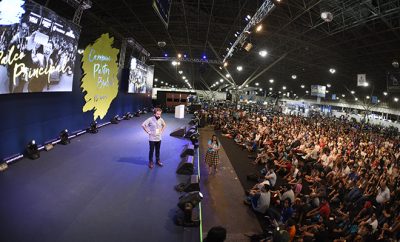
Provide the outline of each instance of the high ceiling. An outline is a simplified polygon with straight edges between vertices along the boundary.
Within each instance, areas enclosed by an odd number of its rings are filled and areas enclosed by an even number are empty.
[[[249,52],[238,48],[228,60],[227,68],[235,83],[240,85],[252,74],[256,75],[266,68],[270,68],[248,85],[253,87],[258,83],[257,87],[269,92],[271,86],[275,92],[286,86],[285,92],[292,91],[301,97],[314,84],[330,84],[329,93],[351,97],[350,90],[354,90],[356,95],[376,95],[380,98],[384,98],[382,94],[386,89],[386,72],[399,70],[391,66],[394,60],[400,61],[400,0],[282,0],[278,2],[274,0],[276,7],[262,20],[263,30],[257,33],[253,30],[247,39],[254,45]],[[152,0],[92,0],[93,4],[92,8],[84,11],[81,21],[82,28],[81,39],[81,47],[94,40],[102,33],[109,32],[116,37],[117,42],[120,46],[122,38],[133,38],[139,43],[154,57],[161,57],[165,54],[174,57],[180,53],[192,58],[200,58],[204,55],[211,60],[222,60],[227,52],[227,48],[236,40],[235,32],[243,30],[247,23],[245,19],[247,15],[253,16],[264,1],[258,0],[172,0],[168,30],[164,26],[152,7]],[[161,85],[161,81],[180,87],[186,86],[178,71],[181,70],[195,89],[206,89],[222,78],[218,72],[225,75],[227,70],[220,70],[218,65],[183,62],[178,66],[172,66],[171,62],[147,61],[156,66],[155,76],[158,80],[157,85]],[[68,4],[59,0],[37,0],[44,5],[47,1],[48,7],[64,17],[71,19],[75,9]],[[360,72],[366,74],[369,87],[357,87],[357,76]],[[333,20],[329,23],[322,20],[320,14],[325,11],[332,12]],[[267,50],[268,54],[264,59],[257,53],[261,50]],[[157,43],[161,41],[166,41],[166,47],[160,47]],[[242,72],[235,70],[238,65],[244,66]],[[335,68],[336,74],[329,73],[329,68]],[[297,79],[292,79],[291,75],[296,75]],[[396,94],[388,94],[392,99]],[[273,85],[268,81],[274,79]]]

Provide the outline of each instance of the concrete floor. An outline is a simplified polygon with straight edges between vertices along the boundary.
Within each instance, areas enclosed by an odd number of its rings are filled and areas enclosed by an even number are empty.
[[[200,129],[200,159],[201,185],[204,198],[202,202],[203,230],[203,238],[205,237],[209,229],[214,226],[222,226],[226,228],[228,233],[227,241],[241,242],[250,240],[244,234],[250,233],[251,234],[261,232],[261,227],[254,213],[246,206],[242,203],[245,197],[243,188],[229,160],[223,147],[219,152],[220,160],[219,170],[217,174],[208,175],[208,168],[204,161],[208,141],[214,133],[214,129],[210,126]]]

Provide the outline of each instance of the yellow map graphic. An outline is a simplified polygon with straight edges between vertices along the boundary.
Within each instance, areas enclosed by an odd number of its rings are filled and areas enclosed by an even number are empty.
[[[93,117],[95,121],[98,117],[101,119],[106,115],[113,99],[117,96],[119,83],[117,77],[118,72],[117,57],[119,50],[111,47],[115,38],[110,37],[108,33],[100,35],[102,36],[97,39],[93,45],[88,45],[84,51],[82,61],[82,66],[84,73],[81,86],[82,92],[86,92],[85,99],[86,103],[83,107],[83,112],[94,110]]]

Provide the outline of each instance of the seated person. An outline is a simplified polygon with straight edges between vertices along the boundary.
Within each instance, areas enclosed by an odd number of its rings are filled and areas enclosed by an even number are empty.
[[[254,211],[264,214],[270,206],[271,198],[270,186],[266,183],[259,191],[252,190],[249,195],[244,202],[245,204],[250,205]]]

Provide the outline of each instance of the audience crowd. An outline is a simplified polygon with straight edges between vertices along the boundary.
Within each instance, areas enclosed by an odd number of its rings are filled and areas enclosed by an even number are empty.
[[[248,151],[250,160],[245,162],[251,162],[257,167],[258,173],[248,175],[247,178],[255,181],[255,185],[246,192],[245,204],[265,218],[266,223],[274,226],[267,226],[263,234],[255,236],[260,240],[279,229],[281,235],[287,235],[288,241],[398,241],[400,237],[400,180],[399,176],[400,148],[398,133],[383,128],[330,117],[318,116],[308,117],[250,112],[228,108],[204,110],[201,115],[227,138],[231,138],[241,148]]]

